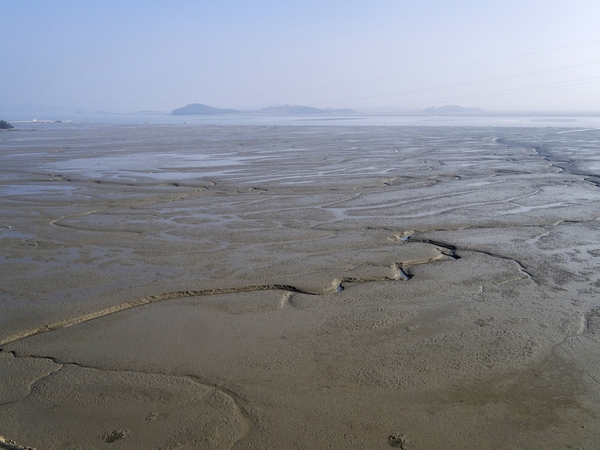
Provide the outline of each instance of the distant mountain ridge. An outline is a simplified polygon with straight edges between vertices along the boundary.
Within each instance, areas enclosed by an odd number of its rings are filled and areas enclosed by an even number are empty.
[[[189,104],[181,108],[176,109],[172,111],[171,115],[189,115],[202,114],[206,115],[215,114],[234,114],[241,113],[241,111],[233,109],[224,109],[212,107],[202,104],[192,103],[194,104]]]
[[[240,114],[245,113],[256,114],[254,113],[277,115],[302,115],[325,114],[341,114],[354,113],[355,111],[348,109],[332,109],[328,108],[324,109],[299,105],[288,105],[267,107],[259,110],[245,111],[230,109],[225,109],[217,108],[202,104],[193,103],[180,108],[176,109],[171,112],[172,115],[205,115],[228,114]]]
[[[335,109],[327,108],[323,109],[319,108],[301,105],[285,105],[265,107],[259,110],[244,110],[217,108],[203,104],[193,103],[180,108],[175,109],[170,113],[173,115],[212,115],[235,114],[261,114],[279,116],[307,115],[348,114],[353,114],[357,112],[350,109]],[[423,110],[406,110],[403,114],[422,114],[451,116],[454,115],[476,115],[485,114],[484,110],[474,107],[464,107],[457,105],[449,105],[445,106],[427,108]]]

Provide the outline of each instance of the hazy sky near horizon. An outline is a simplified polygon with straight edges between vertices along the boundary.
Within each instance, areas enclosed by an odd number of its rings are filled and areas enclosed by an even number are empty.
[[[325,108],[436,107],[451,104],[503,110],[566,109],[600,110],[600,3],[596,0],[506,0],[501,2],[422,0],[321,1],[285,2],[270,0],[137,1],[91,0],[84,1],[0,0],[0,110],[31,104],[73,110],[124,112],[147,110],[171,110],[189,103],[203,103],[218,107],[257,108],[279,104],[301,104]]]

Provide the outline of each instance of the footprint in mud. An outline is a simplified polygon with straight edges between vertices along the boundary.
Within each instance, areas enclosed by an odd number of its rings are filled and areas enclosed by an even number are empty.
[[[103,440],[107,443],[111,443],[123,438],[124,438],[130,435],[130,432],[127,430],[115,430],[113,431],[104,433],[102,437]]]
[[[409,450],[407,446],[410,442],[407,437],[403,434],[399,433],[392,433],[388,438],[388,442],[391,447],[398,448],[404,450]]]
[[[586,329],[589,334],[600,334],[600,307],[596,307],[588,312],[586,315]]]
[[[491,317],[487,319],[479,319],[474,321],[473,323],[481,327],[484,327],[489,325],[495,320],[494,317]]]

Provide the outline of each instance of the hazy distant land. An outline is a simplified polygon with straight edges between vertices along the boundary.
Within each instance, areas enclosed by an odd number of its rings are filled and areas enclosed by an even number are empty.
[[[354,113],[355,111],[348,109],[322,109],[313,107],[298,105],[292,106],[288,105],[267,107],[259,110],[251,110],[241,111],[243,110],[217,108],[201,104],[189,104],[184,107],[173,110],[171,115],[192,115],[203,114],[207,115],[230,114],[259,114],[282,115],[302,115],[325,114],[345,114]]]
[[[227,109],[217,108],[209,106],[203,104],[199,104],[193,103],[194,104],[189,104],[181,108],[176,109],[172,111],[171,115],[183,115],[206,114],[238,114],[242,112],[234,109]]]
[[[203,104],[199,104],[193,103],[172,111],[171,115],[209,115],[232,114],[250,114],[281,115],[285,116],[292,115],[325,115],[356,114],[356,110],[348,109],[317,108],[309,106],[297,105],[289,105],[273,106],[260,109],[250,110],[225,109],[213,107]],[[410,109],[398,110],[397,113],[416,115],[458,115],[462,116],[471,115],[480,115],[485,113],[483,109],[472,107],[464,107],[457,105],[449,105],[436,108],[434,107],[418,110]]]
[[[375,116],[379,115],[388,116],[470,116],[474,117],[483,116],[506,117],[550,117],[554,116],[567,117],[595,117],[600,116],[600,111],[488,111],[481,108],[456,105],[448,105],[421,109],[415,108],[392,107],[382,108],[370,108],[358,110],[346,108],[337,109],[327,108],[319,108],[301,105],[287,105],[272,106],[259,109],[250,109],[246,110],[217,108],[203,104],[192,103],[172,111],[171,115],[232,115],[236,114],[255,115],[289,116],[314,115],[370,115]]]
[[[355,124],[358,119],[369,119],[372,123],[391,124],[388,118],[439,118],[468,117],[476,118],[469,124],[480,125],[504,126],[511,121],[487,121],[483,118],[540,118],[538,123],[564,121],[568,118],[594,118],[587,123],[598,122],[595,118],[600,118],[600,111],[576,111],[546,110],[502,111],[486,110],[472,106],[450,105],[422,108],[409,108],[397,106],[352,109],[348,108],[321,108],[305,105],[279,105],[250,109],[221,108],[199,103],[194,103],[169,111],[149,109],[126,112],[118,112],[107,110],[72,109],[67,111],[55,107],[29,104],[19,105],[0,105],[0,116],[13,123],[36,120],[57,121],[120,123],[131,122],[173,123],[167,117],[189,116],[195,122],[204,117],[208,119],[217,118],[231,122],[245,123],[256,124],[270,117],[291,119],[304,117],[314,120],[321,118],[329,118],[333,120],[352,119]],[[395,122],[400,125],[417,123],[403,120]],[[513,120],[512,125],[520,125]],[[542,120],[547,117],[556,119]],[[586,120],[577,121],[583,124]]]

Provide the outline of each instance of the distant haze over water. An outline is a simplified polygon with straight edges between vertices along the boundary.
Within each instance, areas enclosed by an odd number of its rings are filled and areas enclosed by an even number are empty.
[[[402,116],[386,116],[354,114],[350,115],[292,116],[277,116],[246,114],[226,115],[200,115],[176,116],[167,113],[163,114],[72,114],[32,117],[28,115],[19,115],[5,118],[17,128],[66,126],[86,123],[99,124],[154,124],[193,125],[278,125],[367,126],[480,126],[503,127],[539,127],[600,128],[600,116],[494,116],[490,115],[466,116],[438,116],[434,115]],[[62,121],[62,123],[32,123],[32,119]]]

